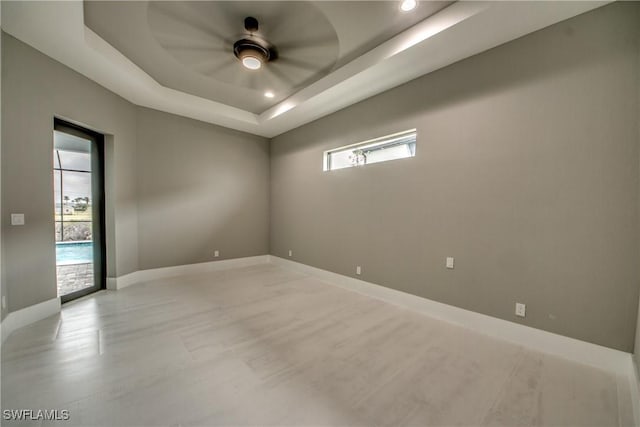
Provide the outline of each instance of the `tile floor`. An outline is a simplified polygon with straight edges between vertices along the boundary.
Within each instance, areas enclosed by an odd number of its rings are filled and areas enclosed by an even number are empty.
[[[118,426],[267,425],[308,426],[409,426],[478,425],[631,426],[631,406],[625,380],[603,371],[539,353],[341,289],[296,272],[268,264],[138,284],[119,291],[103,291],[64,306],[62,313],[14,332],[2,347],[2,409],[67,409],[71,420],[58,422],[2,423],[8,425]]]

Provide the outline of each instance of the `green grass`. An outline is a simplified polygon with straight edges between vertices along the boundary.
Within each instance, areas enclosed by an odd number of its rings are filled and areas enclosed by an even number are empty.
[[[78,211],[72,214],[64,214],[63,216],[65,222],[91,222],[92,218],[91,207],[89,207],[85,212]],[[55,221],[61,221],[63,217],[59,214],[55,213]]]

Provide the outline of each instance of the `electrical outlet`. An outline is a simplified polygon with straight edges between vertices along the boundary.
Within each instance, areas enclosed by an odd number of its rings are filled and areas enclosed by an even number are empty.
[[[219,252],[220,251],[216,250],[214,252],[214,257],[219,257]]]
[[[292,257],[293,253],[291,249],[288,251],[288,256],[291,257]]]
[[[361,266],[356,266],[356,275],[361,275]]]
[[[446,268],[449,269],[453,269],[454,267],[454,258],[452,257],[447,257],[446,260]]]
[[[11,216],[11,225],[16,226],[25,225],[25,215],[21,213],[12,213]]]
[[[521,317],[525,317],[526,311],[526,305],[521,303],[516,303],[515,306],[515,315]]]

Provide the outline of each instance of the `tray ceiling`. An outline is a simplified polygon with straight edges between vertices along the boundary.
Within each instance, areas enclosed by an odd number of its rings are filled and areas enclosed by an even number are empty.
[[[396,1],[305,2],[301,1],[164,1],[156,2],[84,1],[85,25],[126,56],[163,86],[222,103],[258,114],[325,76],[338,67],[447,6],[452,2],[431,2],[423,4],[415,13],[407,14],[399,11]],[[243,19],[252,15],[261,23],[257,35],[275,45],[278,51],[278,59],[257,71],[246,70],[233,55],[233,43],[244,36]],[[264,97],[265,91],[271,91],[275,96],[270,99]]]
[[[307,2],[237,1],[207,2],[28,1],[2,0],[2,30],[136,104],[268,137],[272,137],[457,61],[605,4],[610,1],[571,1],[419,2],[417,9],[406,14],[399,10],[399,1],[325,1]],[[277,45],[280,58],[257,71],[244,70],[232,52],[233,41],[243,35],[243,18],[254,15],[260,22],[259,34]],[[274,91],[275,98],[263,97],[266,90]]]

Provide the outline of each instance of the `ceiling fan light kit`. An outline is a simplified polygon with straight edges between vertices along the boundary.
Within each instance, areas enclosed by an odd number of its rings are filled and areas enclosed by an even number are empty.
[[[256,56],[253,56],[247,55],[242,58],[242,63],[247,69],[254,70],[261,68],[263,60]]]

